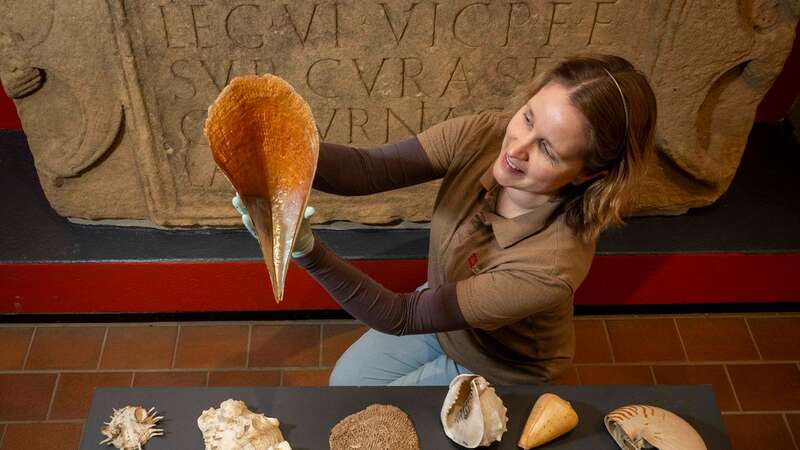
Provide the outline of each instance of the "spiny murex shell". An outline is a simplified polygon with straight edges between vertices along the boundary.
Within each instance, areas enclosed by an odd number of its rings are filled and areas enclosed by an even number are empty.
[[[471,448],[490,445],[493,441],[500,441],[507,428],[506,408],[494,389],[483,377],[470,374],[457,375],[451,382],[448,392],[443,404],[440,417],[445,433],[451,440],[464,447]]]
[[[665,409],[647,405],[629,405],[617,409],[607,414],[604,419],[605,425],[612,437],[622,450],[635,450],[651,448],[656,448],[660,450],[708,450],[703,440],[693,427],[679,416]]]
[[[277,419],[254,413],[248,409],[245,403],[238,400],[229,399],[221,403],[219,409],[211,408],[203,412],[197,421],[199,427],[202,432],[206,450],[291,450],[289,443],[284,440],[279,428],[280,423]]]
[[[101,429],[101,433],[107,438],[99,443],[102,444],[114,445],[116,448],[124,450],[142,449],[142,447],[151,437],[163,435],[163,430],[155,427],[156,423],[163,418],[155,415],[154,408],[146,410],[140,406],[126,406],[120,409],[115,409],[109,420]]]
[[[577,414],[569,402],[552,393],[544,393],[536,401],[529,415],[517,446],[526,450],[542,445],[570,431],[576,427],[579,420]]]

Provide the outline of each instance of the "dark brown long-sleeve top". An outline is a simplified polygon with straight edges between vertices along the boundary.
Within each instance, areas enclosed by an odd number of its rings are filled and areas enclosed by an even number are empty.
[[[416,334],[455,330],[469,327],[457,303],[455,283],[449,283],[430,289],[408,293],[396,293],[386,289],[366,275],[334,254],[321,240],[316,238],[313,250],[306,256],[294,260],[312,275],[346,311],[372,328],[382,332],[397,335]],[[436,172],[417,138],[413,137],[399,143],[365,150],[341,145],[325,143],[320,144],[319,161],[313,187],[324,192],[340,195],[365,195],[413,185],[440,178],[442,174]]]

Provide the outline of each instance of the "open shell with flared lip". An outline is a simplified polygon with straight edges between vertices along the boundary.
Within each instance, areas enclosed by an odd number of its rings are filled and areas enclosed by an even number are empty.
[[[253,222],[269,273],[276,302],[282,301],[284,284],[292,249],[300,227],[316,169],[319,150],[319,138],[315,122],[309,106],[290,84],[279,77],[267,74],[262,76],[253,75],[234,78],[210,107],[204,131],[209,141],[213,157],[241,197]]]
[[[529,415],[517,446],[526,450],[540,446],[570,431],[576,427],[579,420],[577,414],[569,402],[552,393],[545,393],[540,396],[535,403]]]
[[[667,410],[653,406],[645,405],[629,405],[617,409],[607,414],[604,419],[605,425],[615,442],[624,450],[634,450],[654,448],[661,450],[708,450],[703,440],[694,428],[682,418]]]
[[[123,450],[140,450],[151,437],[163,435],[163,430],[155,427],[157,422],[163,418],[155,415],[154,408],[147,410],[140,406],[126,406],[120,409],[114,409],[109,421],[101,429],[101,433],[107,438],[99,444],[107,444]]]
[[[496,441],[500,441],[507,428],[508,419],[506,415],[507,410],[502,401],[488,382],[481,376],[469,374],[463,374],[455,377],[451,382],[440,415],[441,421],[446,435],[457,444],[469,448],[474,448],[480,446],[487,446]]]
[[[213,408],[203,411],[197,422],[202,433],[205,446],[205,450],[291,450],[289,443],[285,441],[279,427],[280,423],[277,419],[254,413],[248,409],[245,403],[238,400],[228,399],[221,403],[218,409]]]

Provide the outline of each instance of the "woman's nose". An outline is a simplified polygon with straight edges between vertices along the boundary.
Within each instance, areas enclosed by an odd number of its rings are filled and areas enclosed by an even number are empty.
[[[519,145],[515,145],[511,147],[510,147],[508,151],[508,156],[515,159],[520,160],[524,159],[525,153]]]
[[[528,150],[532,144],[531,139],[527,136],[521,137],[513,142],[509,147],[507,152],[509,156],[515,159],[522,160],[528,160]]]

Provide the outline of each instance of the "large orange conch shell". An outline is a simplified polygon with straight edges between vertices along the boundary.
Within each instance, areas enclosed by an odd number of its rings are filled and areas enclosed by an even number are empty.
[[[518,446],[526,450],[540,446],[570,431],[576,427],[579,421],[578,416],[569,402],[552,393],[545,393],[540,396],[535,403],[530,413],[519,441]]]
[[[319,149],[319,139],[315,123],[309,106],[285,80],[273,75],[237,77],[223,90],[209,109],[205,129],[214,159],[240,195],[255,226],[261,248],[269,273],[276,302],[282,301],[284,283],[292,250],[309,196],[317,164]]]

